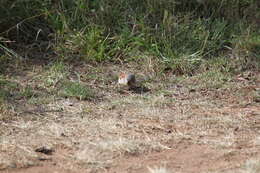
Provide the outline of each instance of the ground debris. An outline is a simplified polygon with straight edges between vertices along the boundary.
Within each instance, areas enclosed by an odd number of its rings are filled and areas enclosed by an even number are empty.
[[[52,155],[54,151],[55,152],[56,151],[52,148],[44,146],[41,147],[37,148],[36,147],[35,152],[39,152],[47,155]]]

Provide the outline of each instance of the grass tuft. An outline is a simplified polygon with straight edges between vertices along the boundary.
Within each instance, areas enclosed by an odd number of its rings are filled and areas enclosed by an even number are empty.
[[[20,94],[22,95],[20,96],[27,98],[25,99],[29,99],[35,96],[36,96],[36,94],[30,86],[27,86],[24,88],[23,89]]]
[[[64,63],[60,62],[56,62],[50,66],[49,67],[47,70],[46,74],[42,77],[45,83],[45,86],[48,87],[55,87],[63,81],[66,80],[67,77],[69,73],[68,72],[68,68]]]
[[[74,82],[68,81],[63,83],[62,90],[60,91],[60,95],[62,95],[64,97],[74,97],[80,100],[84,100],[93,98],[94,96],[93,92],[87,87],[82,84],[78,82]]]

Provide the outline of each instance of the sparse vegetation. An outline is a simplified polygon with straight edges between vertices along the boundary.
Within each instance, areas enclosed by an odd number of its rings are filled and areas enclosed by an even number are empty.
[[[258,0],[130,0],[32,0],[20,1],[1,0],[0,5],[0,171],[24,171],[18,168],[37,169],[34,166],[57,172],[122,172],[126,171],[135,172],[168,173],[170,169],[175,172],[220,172],[236,170],[255,173],[259,171],[259,161],[255,159],[259,156],[260,68],[260,31],[259,27],[260,5]],[[133,92],[115,85],[120,71],[135,73],[138,86],[148,88],[147,92]],[[52,154],[37,153],[36,148],[51,148]]]
[[[43,75],[42,77],[45,82],[45,86],[47,87],[51,87],[55,88],[59,83],[60,85],[63,81],[67,80],[68,74],[68,70],[67,66],[63,63],[61,62],[57,62],[53,64],[46,70],[46,75]]]

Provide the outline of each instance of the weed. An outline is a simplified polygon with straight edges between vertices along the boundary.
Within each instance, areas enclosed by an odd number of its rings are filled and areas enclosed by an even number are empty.
[[[54,87],[60,82],[61,82],[67,78],[68,74],[68,70],[65,64],[61,62],[56,62],[50,66],[46,73],[47,74],[43,76],[45,83],[46,86],[49,87],[51,86]]]

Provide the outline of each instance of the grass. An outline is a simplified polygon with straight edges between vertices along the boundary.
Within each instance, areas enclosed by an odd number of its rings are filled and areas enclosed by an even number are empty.
[[[79,82],[75,82],[68,79],[69,74],[70,74],[68,66],[66,65],[62,62],[55,62],[54,64],[50,65],[48,69],[46,69],[46,73],[41,77],[44,81],[44,87],[45,87],[53,93],[65,97],[74,97],[83,100],[93,98],[94,94],[88,87]]]
[[[20,94],[22,95],[20,96],[27,98],[25,99],[30,99],[37,96],[36,95],[36,94],[31,87],[27,86],[24,88],[23,89]]]
[[[62,91],[60,91],[60,95],[62,95],[64,97],[74,97],[79,99],[80,100],[84,100],[88,99],[93,98],[94,95],[92,91],[87,87],[78,82],[72,82],[71,81],[63,83]]]
[[[2,1],[2,6],[9,6],[17,13],[10,13],[10,11],[3,9],[8,15],[2,22],[1,36],[4,40],[1,45],[1,49],[5,54],[17,57],[20,55],[11,49],[7,44],[9,40],[16,40],[17,43],[32,44],[34,39],[34,44],[39,45],[43,42],[50,41],[46,49],[47,51],[51,50],[57,54],[58,58],[71,61],[102,62],[106,61],[119,62],[126,62],[138,59],[145,59],[146,56],[156,58],[166,66],[170,67],[174,73],[185,74],[193,74],[196,70],[203,60],[216,59],[231,51],[233,55],[241,59],[245,58],[248,64],[244,68],[259,68],[259,58],[257,58],[259,46],[259,32],[256,19],[259,13],[256,7],[258,7],[256,0],[250,1],[246,0],[240,1],[236,0],[232,1],[222,0],[220,6],[216,0],[210,2],[184,1],[179,0],[158,2],[151,1],[141,2],[136,1],[130,2],[125,0],[105,2],[107,1],[89,2],[84,0],[80,0],[71,2],[64,0],[54,3],[46,0],[41,2],[37,0],[33,3],[21,3],[17,1],[11,3],[7,1]],[[17,28],[16,34],[10,34]],[[257,65],[253,62],[257,59]],[[250,24],[248,18],[252,19]],[[239,65],[244,65],[242,61]],[[10,19],[9,24],[6,22]],[[38,46],[42,49],[43,46]]]
[[[0,81],[1,86],[0,93],[0,97],[1,103],[7,103],[11,98],[17,101],[23,99],[28,103],[34,105],[46,104],[50,101],[52,97],[60,97],[58,96],[67,97],[74,97],[80,100],[90,99],[94,97],[94,92],[87,86],[78,81],[74,81],[67,79],[70,74],[68,66],[62,62],[55,62],[40,71],[42,72],[38,75],[36,75],[31,79],[30,84],[19,84],[8,80],[3,76]]]
[[[48,69],[46,70],[46,74],[47,75],[43,76],[45,82],[45,86],[48,87],[55,87],[63,81],[67,79],[68,74],[68,70],[65,64],[61,62],[55,62],[54,64],[50,65]]]
[[[217,162],[221,161],[226,162],[233,168],[237,162],[235,155],[244,160],[259,151],[259,136],[257,132],[257,116],[259,112],[259,72],[260,64],[259,53],[260,47],[258,18],[259,4],[257,0],[223,0],[201,1],[175,0],[153,1],[102,0],[96,1],[81,0],[71,1],[67,0],[53,1],[46,0],[12,1],[5,0],[0,2],[0,21],[0,154],[0,168],[20,168],[42,164],[39,158],[46,158],[35,152],[35,148],[50,146],[56,150],[48,162],[60,168],[83,169],[90,172],[103,172],[133,162],[136,157],[142,159],[143,154],[148,157],[166,150],[172,152],[184,151],[197,145],[204,146],[215,151],[216,161],[210,152],[194,161],[204,160],[206,164],[196,163],[202,167],[212,160]],[[135,72],[138,83],[150,89],[148,93],[121,92],[115,85],[120,71]],[[164,173],[169,172],[166,166],[148,168],[151,173]],[[183,162],[175,170],[184,172],[189,165]],[[251,166],[259,163],[246,164],[246,169],[253,172],[259,168]],[[140,166],[147,168],[149,161]],[[122,168],[131,171],[129,165]],[[192,152],[188,152],[187,158],[191,157]],[[179,152],[172,154],[179,156]],[[159,161],[164,160],[164,156]]]

